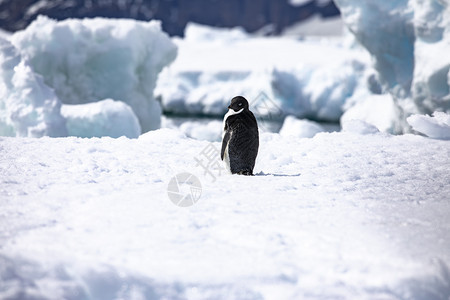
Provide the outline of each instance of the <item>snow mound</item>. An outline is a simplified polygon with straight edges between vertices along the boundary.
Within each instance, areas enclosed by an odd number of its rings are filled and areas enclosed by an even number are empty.
[[[450,55],[450,5],[447,1],[432,0],[428,1],[416,0],[383,1],[373,0],[361,1],[357,0],[336,0],[346,24],[359,41],[371,54],[375,62],[375,67],[383,84],[385,89],[391,93],[398,108],[396,122],[400,132],[409,130],[405,119],[412,114],[429,114],[435,111],[441,111],[450,112]]]
[[[168,128],[178,130],[184,133],[188,137],[193,138],[198,140],[215,141],[221,141],[223,128],[222,129],[223,124],[222,121],[217,120],[203,119],[193,119],[191,118],[187,119],[183,118],[177,119],[170,119],[163,116],[161,128]]]
[[[317,133],[325,131],[325,129],[317,123],[312,121],[306,120],[300,120],[292,116],[287,116],[284,121],[279,133],[283,136],[293,136],[299,138],[310,138],[314,137]]]
[[[328,41],[316,39],[302,41],[286,38],[260,38],[241,35],[237,38],[228,31],[190,25],[187,30],[186,39],[174,39],[179,49],[179,55],[173,64],[164,70],[159,77],[155,94],[160,97],[164,111],[177,114],[211,115],[222,116],[225,112],[230,100],[237,95],[244,95],[251,105],[257,103],[263,94],[266,99],[281,110],[281,116],[294,115],[300,118],[314,118],[318,120],[337,122],[342,114],[347,101],[354,94],[358,92],[370,94],[368,86],[369,57],[363,50],[347,48],[341,41]],[[260,112],[264,117],[268,112]],[[226,43],[216,42],[225,39]]]
[[[26,29],[13,35],[11,39],[13,44],[19,49],[24,57],[28,59],[33,70],[43,76],[46,84],[52,87],[59,98],[64,104],[82,104],[99,101],[107,98],[124,101],[131,107],[139,120],[143,132],[159,128],[160,124],[161,109],[158,103],[154,100],[153,93],[158,74],[163,68],[176,58],[177,49],[168,36],[161,31],[161,27],[158,21],[143,22],[131,20],[98,18],[78,20],[72,19],[59,22],[41,16]]]
[[[391,95],[389,94],[384,94],[380,95],[375,95],[365,96],[360,99],[358,99],[354,105],[345,111],[341,118],[341,124],[351,120],[361,120],[367,123],[374,125],[379,131],[384,132],[392,133],[396,132],[396,120],[398,115],[396,107]]]
[[[0,135],[5,136],[40,137],[45,135],[55,137],[66,135],[66,130],[63,118],[60,113],[60,102],[52,89],[45,84],[42,77],[34,73],[28,62],[9,41],[0,38]]]
[[[379,132],[378,128],[375,126],[362,120],[356,119],[351,119],[349,120],[344,120],[341,125],[342,125],[342,131],[345,132],[355,133],[364,135],[369,134],[374,134]]]
[[[435,139],[450,140],[450,115],[443,112],[434,112],[433,116],[423,115],[413,115],[407,118],[407,122],[411,125],[413,129]]]
[[[110,99],[87,104],[69,105],[62,105],[61,112],[63,116],[66,120],[66,124],[69,136],[86,137],[98,137],[107,136],[115,138],[122,136],[130,138],[136,138],[140,135],[141,131],[138,119],[131,108],[123,102]]]

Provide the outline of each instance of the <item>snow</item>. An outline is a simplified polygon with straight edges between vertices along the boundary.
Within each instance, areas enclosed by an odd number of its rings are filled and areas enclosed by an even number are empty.
[[[413,115],[407,118],[407,122],[411,125],[413,129],[426,135],[429,137],[437,139],[450,140],[450,115],[442,112],[434,112],[432,116],[424,115]]]
[[[0,298],[75,299],[415,299],[447,299],[450,295],[449,183],[450,142],[413,135],[392,136],[381,132],[363,135],[352,132],[320,133],[309,139],[295,139],[271,133],[261,133],[260,150],[255,169],[256,176],[220,175],[217,170],[211,170],[216,180],[197,163],[207,147],[219,148],[220,144],[190,139],[178,130],[161,129],[141,135],[138,139],[118,138],[0,138],[0,287]],[[181,172],[191,172],[201,181],[202,191],[199,201],[189,208],[176,207],[168,198],[167,187],[172,177]]]
[[[159,72],[175,59],[177,51],[176,47],[162,30],[159,21],[141,22],[132,20],[106,19],[99,18],[78,20],[72,19],[58,22],[49,18],[41,16],[23,31],[14,34],[11,38],[12,43],[18,48],[24,58],[28,60],[33,71],[43,76],[45,83],[54,89],[56,94],[63,104],[84,104],[109,99],[119,100],[126,103],[131,107],[138,118],[143,132],[159,128],[160,124],[161,109],[159,103],[154,100],[153,92]]]
[[[365,96],[360,99],[358,99],[354,105],[345,111],[341,118],[341,124],[351,120],[361,120],[367,123],[374,125],[379,131],[384,132],[393,133],[397,132],[396,127],[396,121],[398,117],[398,113],[394,102],[390,94],[383,94],[381,95],[375,95]]]
[[[348,99],[356,92],[370,94],[366,78],[371,72],[369,56],[362,49],[348,47],[344,39],[313,39],[299,40],[283,37],[256,37],[248,36],[239,29],[216,29],[188,23],[184,39],[173,39],[179,50],[178,56],[172,65],[165,69],[159,77],[155,93],[160,98],[164,111],[177,114],[213,115],[220,116],[224,114],[231,98],[237,95],[244,95],[251,104],[258,101],[261,94],[282,110],[283,115],[294,115],[301,118],[310,117],[318,120],[338,122]]]
[[[304,119],[305,120],[300,120],[292,116],[287,116],[284,121],[279,133],[283,136],[289,136],[299,138],[310,138],[314,137],[318,133],[326,130],[319,124],[315,122]]]
[[[161,128],[166,128],[175,129],[180,131],[186,136],[197,140],[214,141],[221,141],[222,138],[223,124],[222,120],[210,119],[183,118],[169,118],[163,116],[162,121]]]
[[[354,0],[336,0],[346,24],[359,41],[371,54],[375,62],[374,66],[384,87],[392,96],[398,108],[396,124],[397,132],[410,130],[405,118],[412,114],[429,114],[435,111],[450,112],[450,58],[448,54],[450,50],[450,5],[445,1],[433,0],[429,1],[415,0],[382,1],[372,0],[362,1]]]
[[[379,129],[375,126],[360,119],[350,119],[348,120],[343,120],[342,125],[342,131],[345,132],[349,132],[363,135],[379,133]]]
[[[141,129],[137,118],[130,106],[120,101],[115,101],[110,98],[105,100],[86,104],[70,105],[62,105],[61,112],[66,121],[66,125],[69,136],[86,137],[98,137],[107,136],[115,138],[122,136],[133,138],[137,138],[141,133]]]
[[[60,102],[53,90],[48,87],[44,82],[42,77],[34,73],[28,62],[10,42],[0,37],[0,135],[5,136],[19,136],[40,137],[45,135],[50,136],[66,136],[65,120],[60,113]]]

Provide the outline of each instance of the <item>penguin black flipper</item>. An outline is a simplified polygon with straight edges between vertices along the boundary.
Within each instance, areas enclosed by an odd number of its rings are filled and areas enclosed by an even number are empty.
[[[221,155],[221,160],[224,160],[224,157],[225,151],[231,136],[230,132],[227,130],[224,135],[222,142]]]

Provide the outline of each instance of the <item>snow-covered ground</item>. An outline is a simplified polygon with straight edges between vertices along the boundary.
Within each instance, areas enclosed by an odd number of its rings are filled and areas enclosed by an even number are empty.
[[[255,169],[257,176],[249,177],[221,173],[212,167],[206,173],[201,166],[207,164],[205,153],[219,148],[219,144],[186,138],[178,130],[165,129],[150,132],[135,139],[113,138],[0,138],[0,298],[5,299],[448,299],[450,295],[450,219],[450,142],[435,140],[415,135],[392,136],[381,133],[360,135],[358,126],[349,126],[346,133],[318,133],[313,139],[298,139],[262,132],[260,150]],[[201,183],[201,194],[197,203],[189,208],[178,207],[169,200],[168,186],[173,176],[183,172],[193,173]],[[180,186],[180,193],[191,194],[190,185]]]

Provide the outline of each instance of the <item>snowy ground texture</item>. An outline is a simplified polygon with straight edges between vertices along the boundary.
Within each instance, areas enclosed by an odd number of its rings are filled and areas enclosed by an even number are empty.
[[[260,151],[255,170],[258,175],[251,177],[223,174],[211,169],[215,179],[197,164],[203,150],[220,144],[186,138],[180,131],[165,129],[148,132],[137,139],[117,138],[0,138],[0,299],[428,299],[449,299],[450,295],[450,195],[450,142],[413,135],[393,136],[382,133],[361,135],[359,126],[346,126],[347,133],[319,133],[312,139],[294,139],[276,134],[262,133]],[[188,208],[177,207],[168,199],[167,185],[174,175],[188,171],[196,175],[202,184],[202,193],[198,203]]]

